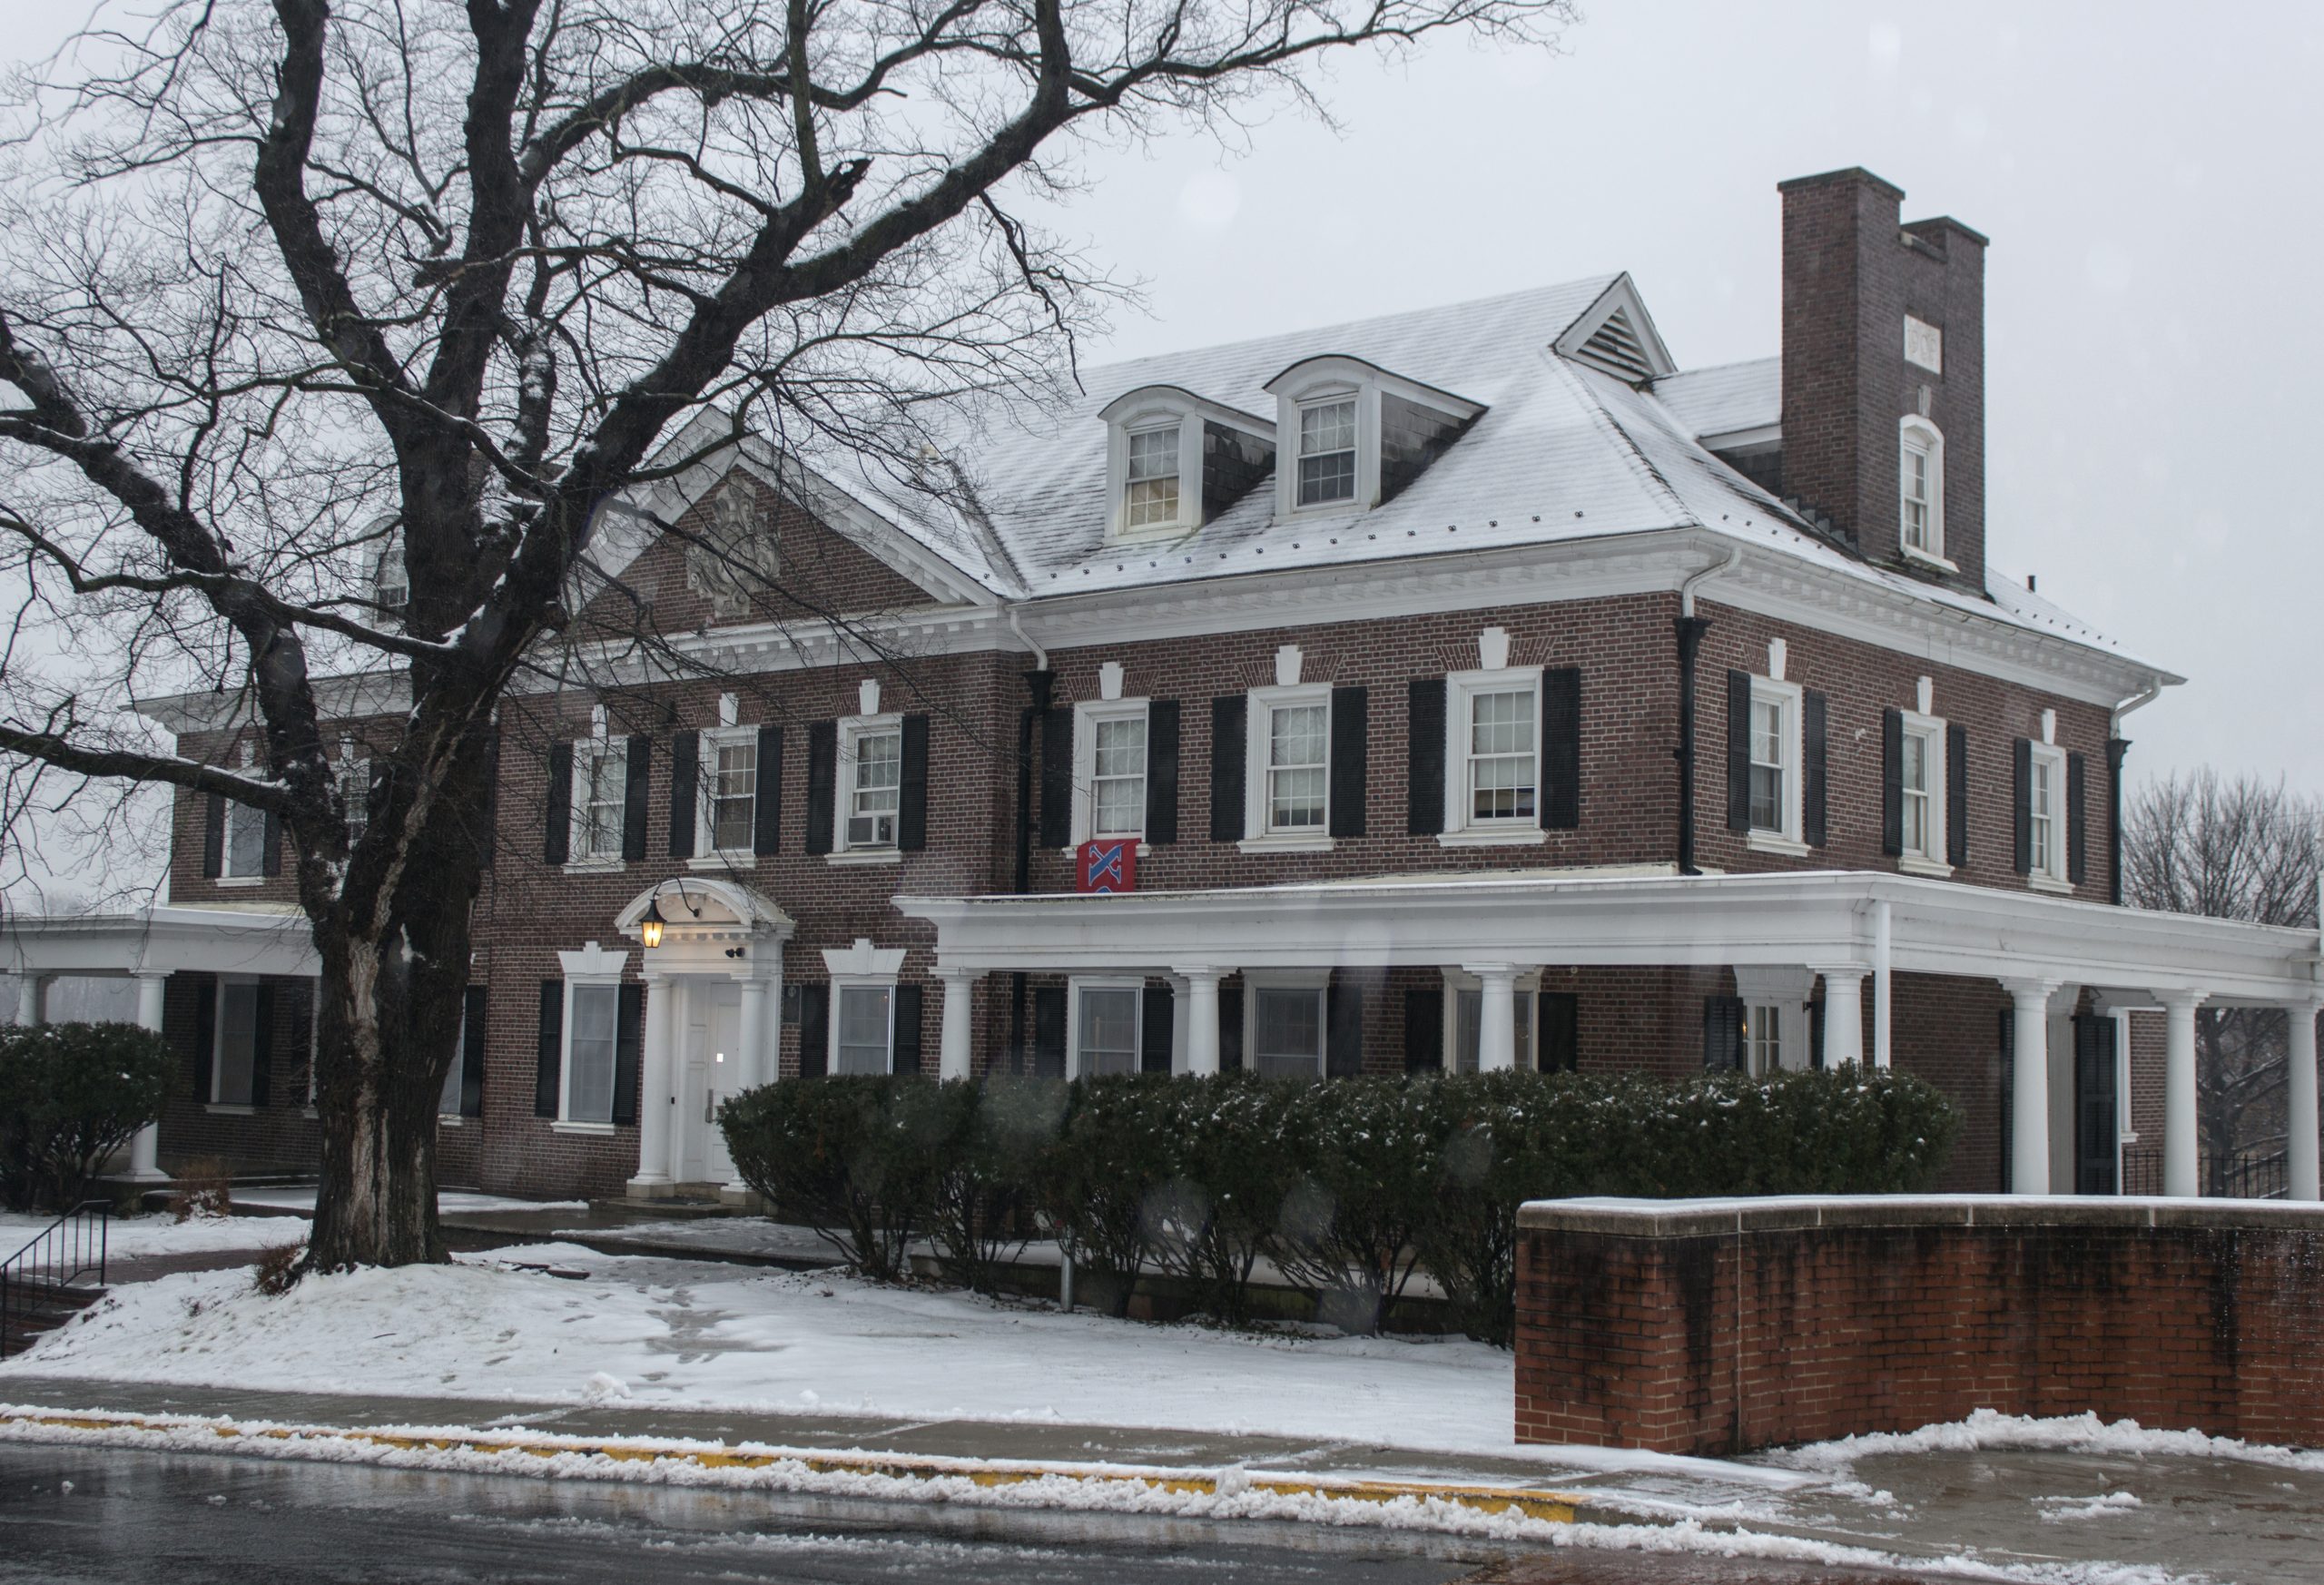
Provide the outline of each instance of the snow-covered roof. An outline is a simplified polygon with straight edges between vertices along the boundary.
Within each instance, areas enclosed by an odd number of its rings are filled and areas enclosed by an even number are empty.
[[[1653,381],[1653,392],[1692,437],[1703,438],[1732,435],[1780,425],[1780,359],[1767,358],[1681,371]]]

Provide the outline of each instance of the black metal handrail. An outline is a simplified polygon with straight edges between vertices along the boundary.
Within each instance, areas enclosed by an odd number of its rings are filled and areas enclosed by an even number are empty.
[[[88,1200],[64,1213],[5,1262],[0,1262],[0,1358],[9,1353],[11,1338],[28,1328],[42,1297],[68,1289],[94,1273],[97,1288],[104,1285],[112,1204],[105,1200]]]

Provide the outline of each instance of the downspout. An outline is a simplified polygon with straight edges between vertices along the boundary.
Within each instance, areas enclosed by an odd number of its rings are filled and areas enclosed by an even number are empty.
[[[1678,768],[1678,873],[1686,876],[1700,874],[1695,857],[1696,682],[1697,657],[1709,622],[1696,615],[1695,590],[1718,575],[1734,570],[1743,558],[1740,545],[1730,546],[1723,560],[1702,568],[1682,581],[1679,589],[1681,610],[1675,625],[1679,671],[1679,739],[1675,753]]]
[[[2131,742],[2121,735],[2122,718],[2158,698],[2163,686],[2159,679],[2154,679],[2139,694],[2114,707],[2111,713],[2106,750],[2109,775],[2109,902],[2119,907],[2122,901],[2122,763]]]
[[[1049,705],[1053,678],[1047,652],[1026,633],[1014,605],[1004,608],[1005,624],[1035,657],[1037,668],[1024,674],[1029,701],[1020,711],[1018,741],[1017,818],[1013,891],[1019,896],[1029,894],[1030,888],[1032,762],[1033,733],[1037,719]],[[1009,1071],[1019,1074],[1026,1070],[1028,976],[1021,969],[1011,975]]]

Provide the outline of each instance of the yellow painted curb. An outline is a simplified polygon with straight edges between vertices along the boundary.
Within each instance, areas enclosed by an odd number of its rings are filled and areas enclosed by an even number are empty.
[[[1220,1491],[1213,1473],[1139,1472],[1010,1461],[992,1462],[891,1454],[777,1450],[742,1452],[666,1443],[454,1434],[431,1435],[318,1426],[242,1427],[221,1419],[29,1412],[0,1412],[0,1424],[162,1433],[207,1429],[222,1440],[294,1441],[322,1437],[395,1451],[465,1452],[490,1455],[522,1454],[548,1459],[577,1454],[630,1462],[679,1462],[704,1469],[751,1470],[787,1463],[817,1473],[878,1475],[904,1480],[964,1479],[980,1487],[999,1488],[1054,1478],[1098,1485],[1130,1485],[1175,1493],[1214,1495]],[[1383,1504],[1405,1500],[1436,1501],[1483,1514],[1514,1514],[1551,1523],[1573,1524],[1585,1500],[1570,1494],[1525,1489],[1360,1479],[1342,1480],[1252,1473],[1234,1487],[1288,1497],[1313,1497]]]

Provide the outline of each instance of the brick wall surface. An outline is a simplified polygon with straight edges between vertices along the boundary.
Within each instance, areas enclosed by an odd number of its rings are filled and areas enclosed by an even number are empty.
[[[1958,1420],[1979,1408],[2043,1417],[2087,1413],[2275,1443],[2317,1444],[2324,1429],[2324,1216],[2290,1211],[2209,1223],[2193,1208],[2168,1226],[2142,1226],[2142,1206],[2093,1204],[2048,1218],[2021,1208],[1994,1226],[1967,1226],[1956,1209],[1948,1225],[1812,1226],[1658,1236],[1527,1227],[1521,1231],[1516,1383],[1516,1438],[1708,1455]]]

